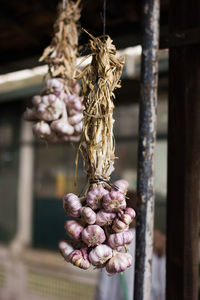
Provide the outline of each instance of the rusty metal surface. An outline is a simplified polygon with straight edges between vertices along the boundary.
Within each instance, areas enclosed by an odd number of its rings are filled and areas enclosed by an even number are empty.
[[[156,135],[156,121],[157,99],[158,64],[157,58],[159,34],[159,0],[143,0],[143,23],[142,64],[141,87],[140,113],[139,120],[139,137],[138,160],[138,187],[137,185],[139,200],[137,206],[136,248],[136,254],[134,300],[150,300],[151,284],[152,260],[153,238],[154,206],[154,158]]]

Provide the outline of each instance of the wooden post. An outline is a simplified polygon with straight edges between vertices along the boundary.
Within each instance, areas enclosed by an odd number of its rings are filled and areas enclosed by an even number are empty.
[[[199,230],[200,163],[200,44],[191,44],[184,31],[196,27],[200,27],[200,0],[179,0],[177,1],[170,1],[170,35],[176,40],[170,41],[169,62],[169,111],[168,146],[168,186],[167,209],[167,280],[166,299],[175,300],[198,300],[198,252]],[[178,34],[181,30],[182,34]]]

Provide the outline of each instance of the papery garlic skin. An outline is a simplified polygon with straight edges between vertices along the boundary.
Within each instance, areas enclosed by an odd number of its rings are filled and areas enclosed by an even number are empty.
[[[121,232],[128,229],[128,225],[122,221],[118,219],[115,219],[113,223],[112,228],[114,231],[118,233],[119,232]]]
[[[58,245],[59,249],[61,253],[61,254],[67,262],[71,261],[69,260],[69,256],[72,252],[73,250],[74,252],[74,249],[70,243],[65,240],[61,240]]]
[[[123,272],[129,267],[132,265],[132,256],[128,253],[117,253],[108,261],[106,265],[106,269],[109,274],[113,274],[121,272]]]
[[[129,244],[131,243],[134,237],[132,232],[129,230],[125,231],[123,231],[118,233],[112,234],[109,237],[107,243],[110,247],[114,249],[120,246],[125,246],[123,245]]]
[[[102,245],[99,245],[92,250],[91,251],[89,254],[89,260],[94,266],[101,267],[105,264],[107,260],[108,260],[112,257],[113,253],[113,250],[108,246],[104,244],[100,244]]]
[[[113,220],[116,216],[116,213],[112,213],[104,211],[105,210],[99,210],[101,211],[97,212],[96,219],[96,224],[100,226],[111,225],[113,221]]]
[[[106,237],[104,231],[100,226],[96,225],[88,225],[82,232],[82,241],[90,247],[96,246],[101,244],[105,241]]]
[[[74,250],[69,256],[69,261],[74,265],[77,267],[78,267],[85,270],[89,268],[90,267],[90,263],[88,259],[84,259],[83,254],[81,250]]]
[[[93,188],[88,192],[87,197],[87,203],[91,208],[95,210],[99,208],[101,208],[102,200],[103,196],[107,195],[108,193],[108,191],[101,186],[97,186],[99,187]]]
[[[82,218],[86,223],[90,224],[94,224],[96,221],[96,213],[89,207],[83,207],[80,209],[80,213]]]
[[[112,191],[108,193],[108,194],[103,197],[103,200],[102,204],[105,211],[110,212],[117,212],[121,211],[121,210],[126,208],[126,202],[125,197],[121,192],[112,190]]]
[[[72,193],[67,193],[63,198],[63,207],[67,214],[72,217],[79,217],[80,215],[80,210],[82,207],[82,205],[80,199],[76,195]]]
[[[70,221],[66,221],[65,224],[64,228],[65,228],[68,235],[73,239],[77,241],[81,240],[81,234],[84,228],[84,227],[77,222],[78,221],[72,220],[68,220]]]
[[[125,180],[125,179],[122,179],[118,180],[114,182],[114,186],[116,186],[120,192],[126,194],[128,190],[129,185],[128,181]]]

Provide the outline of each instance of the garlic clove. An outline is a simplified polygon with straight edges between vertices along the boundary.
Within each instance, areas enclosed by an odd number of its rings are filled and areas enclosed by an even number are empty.
[[[63,207],[67,214],[72,217],[79,217],[80,215],[80,210],[82,207],[81,201],[80,200],[76,195],[72,193],[67,193],[63,198]]]
[[[116,232],[119,233],[117,232],[121,232],[128,229],[128,225],[122,221],[118,219],[115,219],[113,223],[112,229]]]
[[[128,253],[117,253],[108,261],[106,265],[106,269],[109,274],[113,274],[121,272],[123,272],[129,267],[132,265],[132,256]]]
[[[70,221],[66,221],[65,224],[64,228],[65,228],[68,235],[73,239],[77,241],[81,240],[81,234],[84,228],[80,223],[74,220],[68,220]]]
[[[85,269],[85,270],[89,268],[90,267],[90,263],[88,259],[87,258],[85,259],[81,250],[74,250],[69,256],[69,261],[74,265],[77,267],[82,268],[80,269]]]
[[[88,225],[82,232],[82,241],[90,247],[96,246],[101,244],[105,241],[106,237],[104,231],[100,226],[96,225]]]
[[[49,124],[43,121],[39,121],[41,122],[38,122],[34,125],[32,131],[33,129],[33,134],[41,139],[44,139],[51,136],[52,132],[50,126],[48,125]]]
[[[121,213],[119,214],[121,219],[125,224],[129,225],[135,217],[136,215],[135,210],[131,208],[126,208],[124,212],[125,213]]]
[[[86,223],[90,224],[94,224],[96,220],[96,213],[89,207],[83,207],[80,209],[80,213],[82,218]]]
[[[67,121],[66,119],[66,121],[61,119],[54,121],[51,123],[51,128],[56,132],[60,134],[71,135],[74,133],[74,129],[73,126],[70,125]]]
[[[104,264],[111,258],[113,254],[113,250],[108,246],[104,244],[100,244],[102,245],[99,245],[92,250],[91,251],[89,254],[89,260],[94,266],[99,267],[103,267]]]
[[[74,249],[70,243],[65,240],[61,240],[58,245],[59,249],[61,253],[61,254],[68,263],[69,261],[69,256],[72,252]]]
[[[83,118],[83,114],[82,113],[79,113],[75,114],[75,115],[68,118],[69,122],[71,125],[75,125],[81,122]]]
[[[37,95],[33,97],[32,100],[32,104],[36,107],[40,104],[41,100],[41,96]]]

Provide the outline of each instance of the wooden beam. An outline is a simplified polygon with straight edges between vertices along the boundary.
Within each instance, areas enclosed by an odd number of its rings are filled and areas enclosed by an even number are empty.
[[[200,154],[200,80],[200,45],[184,45],[186,46],[170,48],[169,55],[169,108],[168,143],[168,185],[167,208],[167,280],[166,299],[175,300],[198,300],[198,258],[199,224]],[[200,26],[200,4],[199,0],[179,0],[170,2],[170,34],[182,30],[187,30]]]

